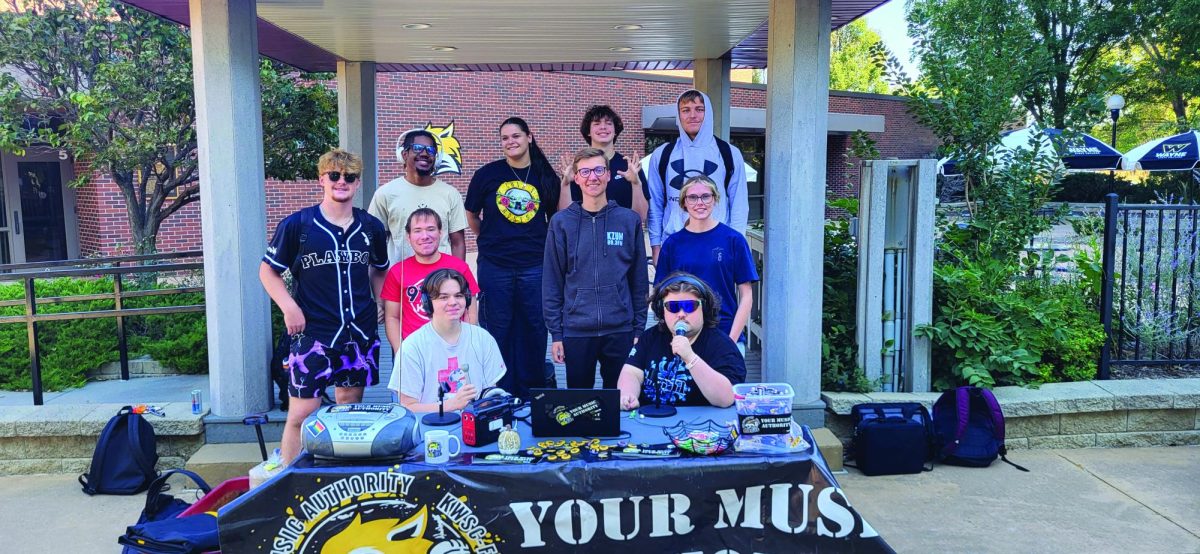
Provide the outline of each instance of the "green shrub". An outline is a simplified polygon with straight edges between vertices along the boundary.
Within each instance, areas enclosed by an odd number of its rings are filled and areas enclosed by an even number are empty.
[[[1031,253],[1020,261],[985,256],[957,258],[935,264],[934,275],[935,302],[938,307],[932,324],[918,329],[917,335],[930,338],[933,346],[933,381],[936,389],[945,389],[965,384],[986,387],[1094,379],[1104,333],[1086,275],[1057,281],[1052,278],[1054,265],[1068,261],[1063,255],[1052,259]],[[1091,254],[1079,254],[1081,260]]]
[[[44,390],[53,391],[81,386],[86,380],[86,372],[119,359],[115,317],[43,322],[38,324],[38,340]],[[186,373],[204,373],[207,369],[207,344],[205,334],[204,313],[147,316],[125,318],[130,358],[147,354],[164,365]],[[18,323],[0,324],[0,390],[29,390],[32,386],[26,325]],[[35,280],[36,294],[39,298],[111,293],[113,289],[112,278],[91,279],[69,278]],[[90,300],[38,305],[38,311],[42,314],[110,310],[114,308],[113,300]],[[128,299],[124,305],[129,308],[192,304],[204,301],[200,293]],[[24,298],[23,283],[0,284],[0,301]],[[23,306],[0,308],[0,315],[23,315]],[[127,286],[126,290],[141,288],[175,288],[152,283],[144,286]]]
[[[864,392],[871,390],[871,384],[857,361],[856,313],[858,258],[856,239],[850,232],[849,221],[844,219],[832,219],[825,222],[822,321],[822,390]],[[841,209],[851,213],[857,213],[858,201],[854,199],[839,199],[828,202],[831,208]]]

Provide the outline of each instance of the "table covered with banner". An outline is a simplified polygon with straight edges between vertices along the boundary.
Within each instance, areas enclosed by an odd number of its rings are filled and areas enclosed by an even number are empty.
[[[817,449],[807,427],[802,431],[809,448],[787,455],[764,455],[729,451],[716,456],[655,456],[656,447],[665,441],[664,429],[683,421],[697,424],[735,420],[733,409],[681,408],[677,417],[660,420],[622,418],[621,430],[629,435],[620,447],[615,439],[600,442],[611,450],[595,448],[597,441],[552,441],[547,447],[581,451],[570,457],[541,458],[535,463],[495,463],[484,459],[497,445],[469,449],[448,464],[434,465],[418,460],[382,465],[322,465],[305,457],[279,475],[221,509],[218,516],[222,552],[327,554],[356,552],[454,554],[510,552],[664,552],[695,553],[892,552],[889,546],[852,506]],[[548,444],[521,428],[523,445]],[[642,453],[608,456],[639,447]]]

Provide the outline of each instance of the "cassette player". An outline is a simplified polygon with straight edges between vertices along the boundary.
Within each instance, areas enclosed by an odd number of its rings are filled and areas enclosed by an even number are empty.
[[[475,447],[491,444],[497,441],[501,430],[507,425],[511,425],[514,418],[514,400],[512,396],[506,395],[499,395],[476,400],[463,409],[461,416],[462,422],[462,439],[465,444]]]
[[[397,404],[358,403],[327,406],[320,408],[306,419],[302,428],[302,441],[305,449],[317,459],[346,460],[398,459],[407,456],[420,441],[416,418],[410,411]]]

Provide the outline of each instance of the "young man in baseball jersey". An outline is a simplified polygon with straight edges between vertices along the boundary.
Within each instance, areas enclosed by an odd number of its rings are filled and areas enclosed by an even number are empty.
[[[361,402],[364,387],[377,383],[379,348],[376,299],[388,268],[387,231],[382,222],[362,209],[353,208],[352,201],[360,185],[362,158],[337,148],[323,155],[318,162],[319,182],[323,191],[322,203],[293,213],[279,223],[260,267],[260,278],[268,294],[282,312],[290,339],[289,370],[289,409],[281,443],[282,459],[290,463],[301,451],[301,426],[305,418],[321,406],[319,394],[331,384],[335,386],[337,403]],[[280,273],[290,269],[295,285],[294,294],[290,294]]]

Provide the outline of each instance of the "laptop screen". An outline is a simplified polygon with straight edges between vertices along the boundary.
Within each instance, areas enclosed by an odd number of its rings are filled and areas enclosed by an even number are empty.
[[[619,391],[615,389],[532,389],[531,415],[532,435],[542,437],[611,437],[620,435],[619,400]]]

